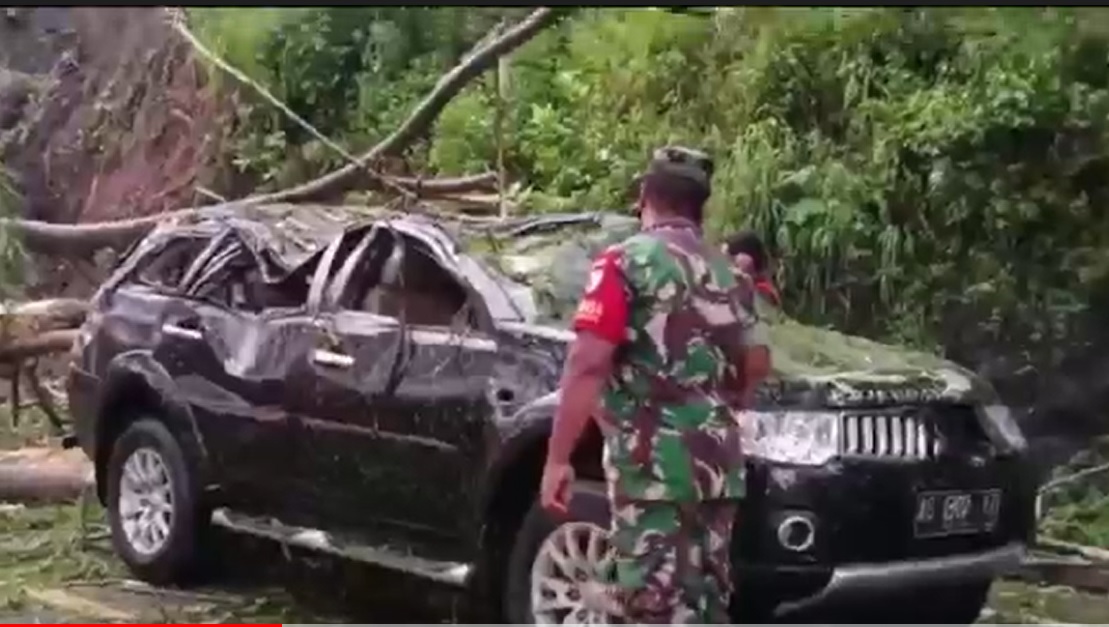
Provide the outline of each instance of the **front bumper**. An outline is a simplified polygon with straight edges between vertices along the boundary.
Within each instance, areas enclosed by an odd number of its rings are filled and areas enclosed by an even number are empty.
[[[1024,543],[1013,543],[999,548],[973,553],[926,559],[876,564],[859,564],[836,567],[826,586],[815,594],[806,598],[783,603],[775,612],[778,617],[795,612],[855,601],[865,597],[932,585],[989,580],[1012,571],[1020,565],[1025,553]]]

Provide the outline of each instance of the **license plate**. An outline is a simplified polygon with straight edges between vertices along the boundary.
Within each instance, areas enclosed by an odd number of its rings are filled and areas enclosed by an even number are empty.
[[[914,523],[914,535],[919,538],[978,533],[991,531],[997,526],[1002,494],[1000,490],[979,490],[977,491],[945,491],[923,492],[917,495],[916,509]]]

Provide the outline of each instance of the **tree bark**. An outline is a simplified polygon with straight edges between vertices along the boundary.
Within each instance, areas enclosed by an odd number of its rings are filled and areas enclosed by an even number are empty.
[[[31,220],[13,219],[0,219],[0,227],[9,228],[24,244],[31,251],[64,258],[85,257],[103,248],[124,248],[150,231],[161,221],[194,215],[201,211],[238,205],[242,202],[229,202],[202,208],[191,208],[150,216],[110,222],[79,224],[62,224]],[[435,178],[423,180],[409,177],[392,179],[398,184],[416,193],[419,197],[433,198],[442,196],[451,197],[483,190],[492,190],[496,183],[497,173],[487,172],[482,174],[448,178]]]

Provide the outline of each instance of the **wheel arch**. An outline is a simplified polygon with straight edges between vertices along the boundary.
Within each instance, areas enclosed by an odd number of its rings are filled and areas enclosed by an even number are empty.
[[[479,540],[481,587],[499,595],[499,582],[507,574],[508,560],[517,532],[536,500],[547,454],[547,443],[553,424],[556,405],[550,402],[533,404],[519,413],[513,421],[516,426],[511,435],[502,440],[498,454],[486,477],[486,489],[480,504],[483,523]],[[607,526],[608,506],[603,489],[598,488],[604,480],[601,462],[603,440],[597,425],[590,423],[572,457],[579,484],[591,486],[586,491],[576,488],[571,506],[577,511],[588,511],[589,518]]]
[[[108,367],[102,398],[97,411],[96,430],[94,436],[94,460],[97,494],[102,503],[106,502],[106,469],[114,441],[137,419],[146,416],[156,417],[166,425],[190,455],[201,462],[202,473],[207,470],[207,450],[194,416],[186,403],[177,392],[173,380],[161,365],[148,352],[129,352],[117,356]]]

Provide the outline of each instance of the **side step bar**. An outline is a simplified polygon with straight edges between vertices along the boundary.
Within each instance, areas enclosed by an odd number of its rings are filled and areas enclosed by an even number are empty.
[[[213,524],[241,533],[274,540],[289,545],[329,554],[406,573],[452,586],[465,587],[473,567],[469,564],[431,560],[403,553],[395,549],[358,543],[321,530],[287,525],[274,519],[269,520],[237,513],[225,508],[214,510],[212,517]]]

